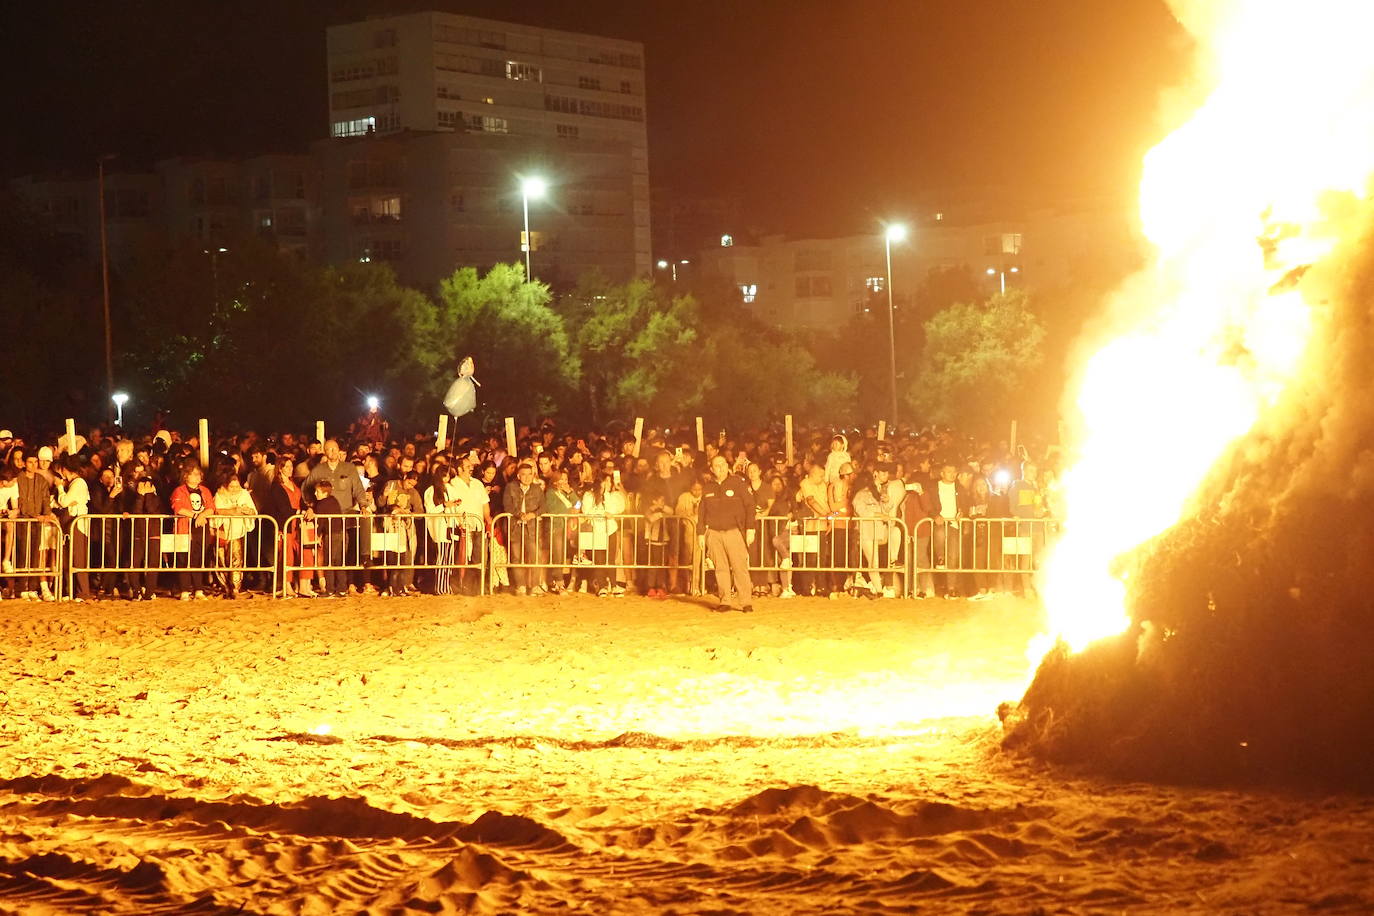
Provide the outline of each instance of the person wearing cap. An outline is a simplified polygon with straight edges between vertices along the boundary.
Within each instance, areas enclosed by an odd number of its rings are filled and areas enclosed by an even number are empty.
[[[12,431],[8,429],[0,429],[0,464],[7,464],[9,453],[14,444],[14,439]]]
[[[711,476],[705,483],[698,511],[698,529],[702,534],[707,555],[714,567],[719,602],[715,610],[722,612],[730,610],[730,595],[732,582],[743,612],[751,612],[752,583],[748,566],[749,561],[748,544],[754,537],[754,504],[746,482],[737,475],[730,473],[728,462],[722,454],[716,454],[710,459]]]
[[[52,465],[54,457],[54,453],[52,448],[48,446],[43,446],[38,449],[37,456],[39,472],[47,479],[50,485],[54,485],[58,482],[56,473],[52,469]]]

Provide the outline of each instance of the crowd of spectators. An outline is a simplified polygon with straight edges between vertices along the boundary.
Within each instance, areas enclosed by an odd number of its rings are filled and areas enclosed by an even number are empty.
[[[897,430],[880,441],[877,428],[798,430],[789,462],[782,427],[713,436],[698,451],[695,431],[649,429],[638,446],[626,426],[592,432],[563,429],[550,419],[518,430],[516,455],[509,455],[503,435],[465,435],[439,449],[432,434],[400,438],[374,409],[340,435],[323,441],[291,431],[266,436],[250,430],[212,442],[210,467],[201,467],[199,440],[167,428],[131,436],[114,427],[93,427],[85,435],[20,439],[0,429],[0,519],[55,519],[57,526],[0,526],[0,599],[53,600],[60,592],[45,577],[16,575],[46,565],[59,524],[78,556],[114,551],[128,568],[74,576],[71,599],[249,597],[271,589],[259,558],[270,549],[278,559],[278,593],[288,597],[332,597],[350,594],[476,593],[485,544],[491,542],[493,589],[527,595],[574,590],[610,597],[633,593],[660,597],[693,589],[694,533],[706,471],[717,454],[747,487],[763,537],[749,539],[753,562],[770,570],[754,579],[754,596],[888,596],[901,591],[893,573],[898,545],[883,545],[888,527],[861,519],[900,520],[922,557],[912,594],[979,597],[1031,587],[1023,567],[988,553],[1001,538],[973,536],[980,519],[1044,519],[1055,515],[1058,490],[1052,456],[1002,442],[976,441],[947,429]],[[612,541],[581,550],[568,517],[637,519]],[[215,561],[216,571],[186,568],[203,565],[145,549],[154,539],[176,535]],[[787,538],[812,538],[820,570],[793,563]],[[369,568],[369,546],[390,552],[390,567],[424,565],[441,568]],[[73,524],[82,515],[122,518],[115,548],[113,522]],[[369,517],[368,526],[333,527],[330,519]],[[262,526],[253,537],[256,518],[276,520],[269,544]],[[147,521],[145,516],[169,516],[174,527]],[[970,573],[969,550],[980,553]]]

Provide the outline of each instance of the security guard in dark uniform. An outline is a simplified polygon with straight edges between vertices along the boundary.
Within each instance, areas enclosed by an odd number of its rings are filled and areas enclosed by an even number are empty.
[[[702,533],[706,554],[714,566],[719,602],[716,611],[728,611],[732,581],[743,612],[753,612],[750,602],[752,590],[749,568],[748,544],[754,540],[754,506],[747,484],[741,477],[731,474],[726,459],[717,454],[710,464],[711,476],[705,484],[698,512],[698,530]]]

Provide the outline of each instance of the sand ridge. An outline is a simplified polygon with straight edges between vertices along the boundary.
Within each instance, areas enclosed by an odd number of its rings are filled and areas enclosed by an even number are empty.
[[[0,913],[217,913],[594,912],[598,913],[1169,912],[1367,912],[1374,904],[1374,805],[1364,799],[1112,784],[1046,772],[1000,756],[989,702],[1024,683],[1023,650],[1039,612],[1026,602],[762,601],[756,614],[711,614],[701,602],[569,597],[551,600],[509,598],[53,605],[6,603],[0,625]]]

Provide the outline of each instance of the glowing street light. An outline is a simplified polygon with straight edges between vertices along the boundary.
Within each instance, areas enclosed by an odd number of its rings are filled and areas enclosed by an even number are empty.
[[[690,259],[683,259],[669,262],[671,261],[664,259],[659,259],[656,265],[660,270],[670,270],[672,282],[677,283],[678,265],[690,265]]]
[[[895,352],[895,326],[892,281],[892,258],[891,254],[892,244],[903,242],[907,237],[907,227],[903,224],[895,223],[887,226],[884,233],[886,260],[886,283],[888,306],[890,358],[890,411],[891,423],[895,429],[897,421],[897,382]]]
[[[123,392],[116,392],[110,396],[116,408],[117,414],[116,422],[122,429],[122,412],[124,405],[128,402],[129,398],[128,394]]]
[[[1006,276],[1008,273],[1015,274],[1019,274],[1019,267],[1013,266],[1012,268],[1000,270],[996,268],[987,268],[986,273],[990,276],[1000,276],[1000,292],[1004,295],[1006,291]]]
[[[375,395],[368,395],[365,400],[367,408],[371,411],[377,411],[380,406],[380,399]]]
[[[547,184],[544,179],[536,176],[530,176],[522,179],[520,184],[524,222],[524,231],[522,243],[522,248],[525,253],[527,280],[533,281],[531,256],[532,246],[532,236],[530,231],[529,212],[529,201],[533,199],[537,200],[543,197],[547,189]]]

